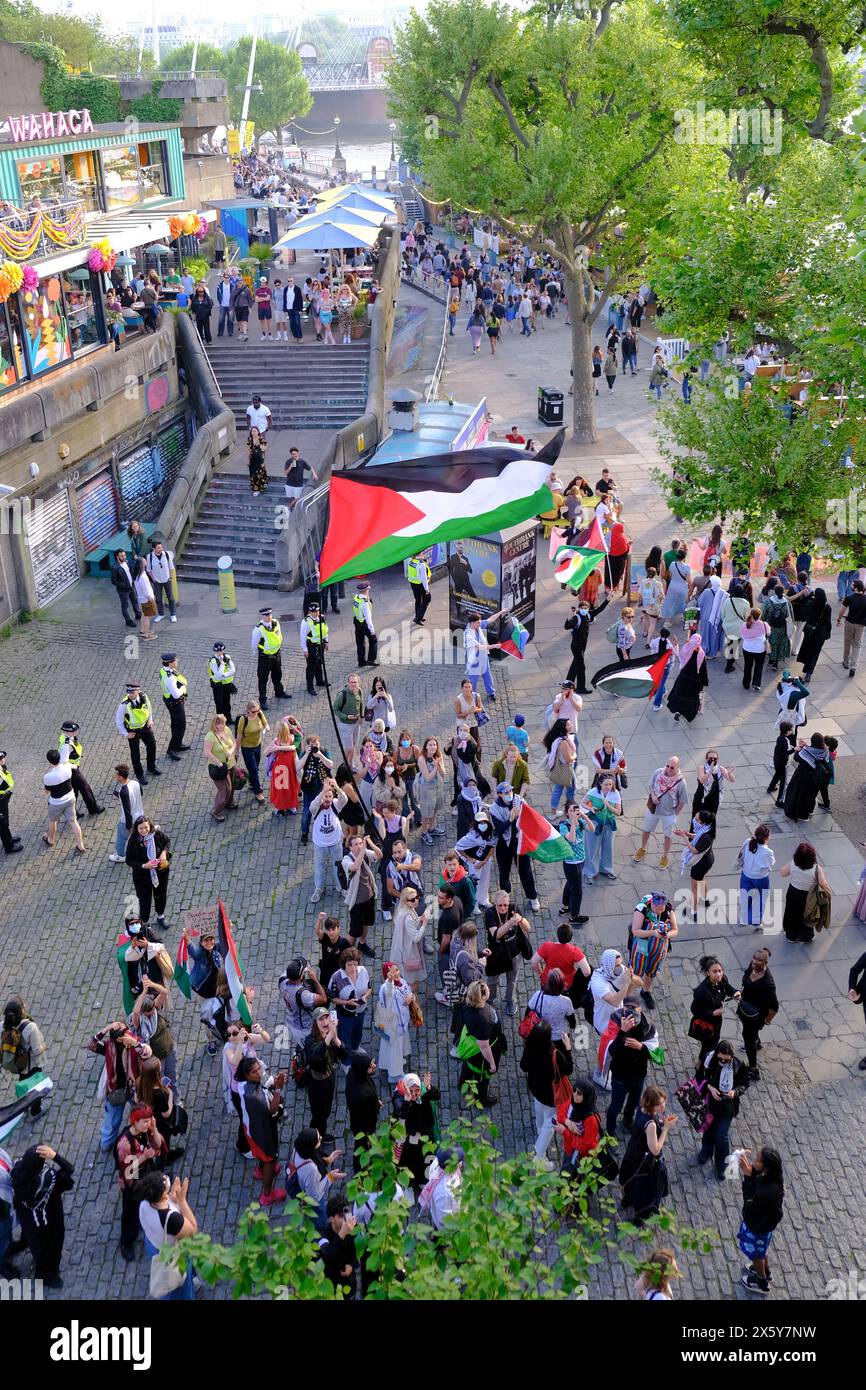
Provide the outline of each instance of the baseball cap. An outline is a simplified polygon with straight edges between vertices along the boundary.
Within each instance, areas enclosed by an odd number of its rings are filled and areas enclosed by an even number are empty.
[[[497,784],[496,788],[497,794],[502,794],[513,790],[511,783],[504,781]]]

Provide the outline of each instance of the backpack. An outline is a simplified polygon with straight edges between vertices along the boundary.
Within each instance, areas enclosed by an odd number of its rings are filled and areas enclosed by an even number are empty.
[[[343,892],[347,892],[349,888],[349,875],[341,859],[337,862],[336,871],[338,882]]]
[[[543,1013],[543,1004],[541,999],[539,999],[539,1006],[541,1011],[537,1011],[528,1004],[523,1018],[518,1026],[518,1032],[520,1037],[525,1040],[536,1026],[542,1021]],[[541,990],[537,993],[541,994]]]
[[[12,1071],[21,1076],[28,1068],[29,1052],[24,1042],[21,1030],[17,1028],[3,1029],[2,1040],[2,1069]]]
[[[308,1086],[310,1078],[310,1068],[306,1057],[305,1044],[301,1043],[295,1047],[290,1066],[291,1077],[297,1087],[302,1090]]]
[[[607,641],[614,645],[617,643],[617,630],[619,626],[619,620],[615,620],[605,631],[605,637]]]

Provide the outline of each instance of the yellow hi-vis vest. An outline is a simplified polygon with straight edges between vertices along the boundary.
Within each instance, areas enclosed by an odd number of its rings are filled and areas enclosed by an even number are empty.
[[[174,675],[182,695],[186,695],[188,683],[186,678],[178,671],[172,671],[167,667],[160,667],[160,682],[164,699],[170,699],[175,698],[171,693],[168,686],[168,675]]]
[[[355,594],[353,598],[353,618],[355,622],[366,624],[366,620],[364,612],[364,605],[369,603],[372,610],[372,602],[368,595],[359,594]]]
[[[260,625],[261,636],[258,645],[259,649],[267,656],[272,656],[278,653],[282,645],[282,635],[279,623],[275,620],[270,628],[264,624]]]
[[[315,645],[320,645],[328,640],[328,625],[320,621],[310,625],[307,641]]]
[[[208,673],[211,684],[215,684],[219,683],[228,684],[232,683],[233,677],[227,675],[226,673],[228,666],[228,658],[224,656],[219,661],[223,674],[215,680],[210,669],[210,659],[208,662]]]
[[[407,570],[407,579],[410,584],[418,584],[422,582],[421,577],[421,567],[422,561],[417,557],[413,557],[408,561]]]
[[[69,738],[70,752],[68,759],[68,765],[73,768],[77,767],[83,754],[83,745],[75,738],[61,733],[58,740],[58,748],[62,750],[67,739]]]
[[[6,768],[0,768],[0,797],[7,796],[10,794],[14,785],[14,780],[11,773]]]
[[[152,714],[152,708],[148,697],[144,693],[141,697],[142,704],[133,703],[128,697],[123,703],[126,707],[124,715],[124,725],[131,732],[137,731],[145,727]]]

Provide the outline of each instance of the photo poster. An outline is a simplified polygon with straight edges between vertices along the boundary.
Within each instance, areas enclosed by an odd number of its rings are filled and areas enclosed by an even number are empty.
[[[533,525],[517,535],[513,535],[503,541],[501,549],[501,559],[500,608],[504,609],[506,614],[515,618],[527,631],[530,640],[534,637],[535,615],[536,564],[536,529]]]
[[[482,539],[468,538],[448,543],[449,599],[449,622],[452,629],[465,627],[472,618],[480,616],[484,619],[496,613],[500,607],[500,544]]]

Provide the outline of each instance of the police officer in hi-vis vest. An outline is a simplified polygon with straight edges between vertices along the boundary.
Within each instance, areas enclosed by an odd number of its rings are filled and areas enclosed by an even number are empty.
[[[234,723],[231,711],[231,696],[237,689],[234,683],[236,668],[232,658],[228,656],[223,642],[215,642],[213,648],[213,655],[207,664],[216,713],[225,715],[228,724]]]
[[[378,640],[375,632],[372,601],[369,594],[370,586],[368,580],[357,584],[352,603],[353,615],[353,622],[356,644],[358,666],[377,666]]]
[[[84,748],[77,737],[80,726],[75,721],[67,720],[61,726],[61,731],[58,742],[58,746],[61,756],[61,763],[66,763],[70,769],[72,786],[77,796],[81,794],[90,817],[104,813],[105,808],[97,803],[95,795],[80,766]]]
[[[311,602],[307,617],[300,623],[300,648],[306,662],[306,672],[307,692],[311,695],[318,694],[315,686],[324,687],[323,654],[328,645],[328,626],[321,618],[318,602]]]
[[[422,556],[418,555],[411,558],[407,564],[407,578],[413,593],[415,605],[414,623],[419,624],[424,624],[426,612],[432,598],[430,591],[431,570],[427,560]]]
[[[259,700],[262,709],[268,710],[267,691],[268,678],[271,677],[275,697],[281,699],[291,698],[283,688],[282,677],[281,650],[283,639],[279,622],[273,618],[271,608],[259,609],[261,621],[252,629],[251,642],[252,651],[257,652],[257,665]]]
[[[11,834],[9,826],[9,808],[14,784],[14,780],[6,765],[6,751],[0,751],[0,842],[7,854],[19,852],[23,849],[20,838]]]
[[[179,672],[176,653],[163,653],[160,680],[164,702],[170,719],[171,733],[167,751],[169,758],[174,761],[180,761],[180,753],[190,748],[190,744],[183,742],[186,726],[185,706],[188,686],[187,679]]]
[[[142,770],[140,746],[144,745],[147,757],[147,771],[154,776],[160,776],[161,772],[156,765],[156,744],[153,730],[152,709],[150,701],[138,682],[131,682],[126,685],[127,694],[116,711],[116,728],[129,742],[129,752],[136,776],[141,786],[149,783]]]

